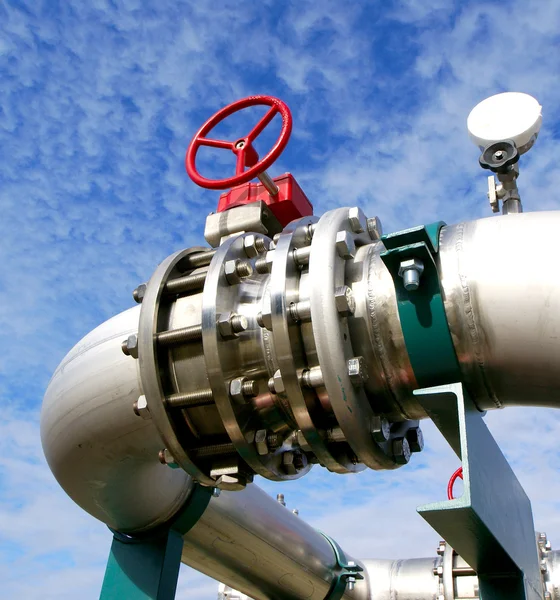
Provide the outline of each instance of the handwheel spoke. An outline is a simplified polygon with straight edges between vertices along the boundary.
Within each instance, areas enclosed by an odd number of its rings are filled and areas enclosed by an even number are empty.
[[[236,175],[239,175],[244,173],[245,165],[245,159],[246,155],[244,149],[241,149],[237,151],[236,173]]]
[[[254,141],[258,136],[272,120],[279,110],[276,106],[272,106],[251,131],[247,137],[248,141]]]
[[[218,148],[229,149],[233,149],[233,142],[226,141],[222,140],[218,140],[206,138],[197,138],[200,145],[208,146]]]

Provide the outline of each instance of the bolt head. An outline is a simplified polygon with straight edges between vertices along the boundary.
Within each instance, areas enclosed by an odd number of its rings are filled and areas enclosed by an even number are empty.
[[[245,254],[249,258],[253,258],[258,257],[259,253],[257,249],[257,240],[258,236],[254,234],[248,234],[243,240],[243,246]]]
[[[285,388],[280,370],[278,370],[274,373],[273,380],[273,384],[275,392],[273,393],[277,394],[281,394],[285,393]]]
[[[146,420],[151,419],[151,416],[148,405],[145,395],[141,395],[138,399],[133,405],[133,410],[136,415],[141,417]]]
[[[398,274],[401,278],[404,275],[405,271],[411,269],[416,270],[420,274],[423,272],[424,268],[423,262],[416,258],[411,258],[413,259],[408,259],[401,261],[399,268]]]
[[[372,436],[375,441],[379,443],[383,443],[388,441],[390,436],[390,423],[385,417],[377,416],[372,417],[371,426],[371,430]]]
[[[163,464],[168,466],[171,468],[178,468],[178,464],[176,463],[174,458],[171,454],[168,449],[164,449],[159,452],[159,461]]]
[[[402,465],[406,464],[410,461],[411,453],[410,447],[408,442],[406,438],[395,438],[392,443],[392,447],[394,459],[397,464]]]
[[[224,268],[224,272],[227,282],[231,285],[237,284],[242,280],[239,276],[237,270],[237,266],[239,261],[238,259],[232,260],[225,261]]]
[[[269,331],[272,331],[272,316],[270,296],[269,294],[266,294],[263,299],[260,311],[257,317],[257,321],[260,326],[265,328]]]
[[[141,303],[142,302],[145,295],[147,288],[147,284],[145,283],[141,283],[133,292],[133,298],[137,303]]]
[[[262,456],[267,455],[269,452],[267,441],[267,433],[266,429],[256,430],[255,437],[255,444],[258,454]]]
[[[367,219],[367,230],[372,241],[376,241],[380,240],[383,233],[382,223],[378,217],[372,217]]]
[[[355,233],[358,234],[362,233],[367,230],[367,219],[365,215],[362,210],[358,207],[351,207],[348,212],[348,217],[351,230]]]
[[[306,467],[308,463],[305,455],[299,452],[285,452],[282,457],[282,462],[283,468],[287,475],[297,475],[298,472]]]
[[[424,442],[423,433],[420,427],[411,427],[406,433],[406,438],[409,444],[411,452],[421,452],[424,446]]]
[[[342,258],[346,260],[353,258],[355,256],[356,248],[354,240],[352,236],[349,232],[344,230],[337,233],[336,238],[335,244],[338,255]]]
[[[356,306],[355,300],[351,288],[347,286],[341,286],[336,289],[335,294],[335,301],[338,313],[344,316],[349,316],[354,314]]]
[[[135,334],[131,334],[122,344],[122,350],[125,355],[133,357],[133,358],[138,359],[138,336]]]
[[[360,356],[352,358],[347,361],[347,365],[348,375],[353,385],[358,386],[363,384],[367,380],[369,376],[367,370],[363,357]]]
[[[248,482],[246,478],[240,473],[235,474],[226,474],[219,476],[216,481],[216,485],[219,489],[223,490],[232,491],[239,491],[243,490],[246,486]]]

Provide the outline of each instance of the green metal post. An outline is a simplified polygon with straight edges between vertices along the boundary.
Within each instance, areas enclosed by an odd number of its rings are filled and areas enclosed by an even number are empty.
[[[183,546],[183,537],[198,521],[206,509],[213,494],[213,489],[196,484],[184,506],[173,521],[166,527],[147,535],[135,536],[114,532],[113,540],[100,596],[100,600],[174,600],[177,586]]]
[[[145,540],[127,540],[117,534],[114,536],[100,597],[103,600],[172,600],[175,596],[180,566],[183,543],[181,534],[173,530],[168,530],[157,538]]]

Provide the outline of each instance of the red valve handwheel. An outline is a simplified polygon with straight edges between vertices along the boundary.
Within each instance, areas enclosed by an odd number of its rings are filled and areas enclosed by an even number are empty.
[[[450,479],[448,484],[447,491],[448,499],[450,500],[454,500],[453,489],[455,483],[458,478],[463,479],[463,468],[459,467],[452,475]]]
[[[199,186],[211,189],[226,189],[248,182],[271,166],[286,147],[292,130],[292,118],[288,106],[276,97],[260,95],[245,98],[237,101],[223,108],[205,122],[193,138],[187,150],[185,162],[187,172],[191,179]],[[233,142],[206,138],[207,134],[219,123],[227,117],[245,108],[259,105],[265,105],[271,107],[246,137],[237,140]],[[197,151],[202,146],[207,146],[231,150],[237,155],[236,175],[227,179],[215,180],[202,177],[198,172],[195,164]],[[256,151],[253,146],[254,141],[271,121],[278,112],[282,118],[282,125],[279,137],[275,144],[265,157],[260,160]]]

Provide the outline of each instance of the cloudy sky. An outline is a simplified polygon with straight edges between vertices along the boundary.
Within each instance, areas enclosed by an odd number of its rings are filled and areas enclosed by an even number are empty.
[[[193,133],[208,116],[235,99],[254,94],[271,94],[287,101],[295,121],[290,145],[270,173],[293,172],[320,214],[338,205],[360,205],[368,215],[379,215],[387,232],[440,219],[451,223],[490,215],[485,195],[486,175],[477,165],[477,151],[467,139],[465,124],[469,110],[486,96],[507,90],[531,93],[543,104],[544,124],[537,146],[522,160],[520,184],[526,210],[559,209],[560,63],[560,4],[555,0],[452,1],[448,0],[356,1],[215,1],[95,0],[84,2],[0,0],[0,407],[0,597],[10,599],[92,599],[98,596],[111,537],[105,526],[79,510],[58,487],[43,459],[38,430],[41,399],[51,374],[66,352],[91,328],[132,304],[131,292],[170,252],[202,242],[204,216],[216,207],[217,193],[197,188],[184,172],[184,152]],[[302,481],[281,485],[258,481],[272,494],[282,491],[304,519],[337,538],[344,548],[359,557],[397,557],[433,555],[439,537],[415,514],[415,506],[444,497],[447,478],[459,464],[431,425],[425,424],[427,449],[407,468],[388,474],[370,472],[351,477],[337,476],[316,468]],[[550,410],[508,410],[486,417],[533,502],[536,525],[560,545],[559,417]],[[203,600],[216,599],[218,583],[184,568],[177,598]],[[230,174],[232,166],[223,155],[202,165],[214,176]]]

